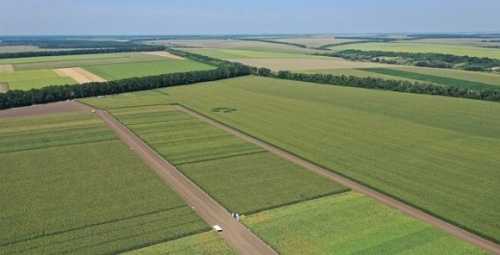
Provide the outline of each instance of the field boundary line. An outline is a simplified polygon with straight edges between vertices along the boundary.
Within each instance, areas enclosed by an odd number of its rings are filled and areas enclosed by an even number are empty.
[[[173,165],[167,161],[156,152],[134,133],[108,112],[100,109],[96,109],[97,116],[102,119],[129,148],[135,152],[162,180],[166,184],[170,187],[207,223],[211,226],[216,225],[220,225],[225,230],[219,233],[226,243],[241,254],[279,254],[263,241],[241,223],[233,219],[228,211],[188,178]]]
[[[345,176],[335,171],[308,160],[275,145],[260,139],[245,132],[212,118],[185,105],[177,103],[176,106],[179,110],[208,123],[246,141],[261,147],[270,152],[282,158],[311,171],[343,185],[355,191],[366,195],[386,205],[396,209],[414,218],[427,223],[448,233],[460,239],[468,242],[494,254],[500,254],[500,245],[495,242],[463,228],[452,224],[445,220],[392,196],[379,191],[374,188]]]

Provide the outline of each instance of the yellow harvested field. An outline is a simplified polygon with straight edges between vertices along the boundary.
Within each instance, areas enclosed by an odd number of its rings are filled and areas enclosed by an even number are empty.
[[[0,65],[0,73],[10,73],[14,72],[14,68],[13,65],[9,64],[4,64]]]
[[[287,70],[294,71],[309,70],[332,69],[343,69],[362,68],[385,67],[389,67],[389,65],[375,63],[361,62],[357,62],[349,61],[338,58],[288,58],[284,59],[282,58],[280,59],[238,59],[230,60],[242,63],[248,65],[258,67],[263,67],[268,68],[274,70]]]
[[[156,52],[144,52],[144,54],[148,55],[152,55],[157,56],[164,57],[168,58],[173,59],[183,60],[184,58],[170,53],[165,51],[158,51]]]
[[[105,82],[106,80],[100,77],[81,68],[77,67],[78,68],[67,68],[55,69],[54,71],[59,75],[63,77],[69,77],[73,79],[80,84],[83,84],[93,82]]]

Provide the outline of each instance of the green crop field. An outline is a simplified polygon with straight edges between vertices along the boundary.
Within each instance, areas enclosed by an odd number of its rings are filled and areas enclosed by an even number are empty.
[[[52,70],[31,70],[27,71],[19,71],[8,73],[0,73],[0,83],[8,83],[10,90],[28,90],[34,88],[39,88],[50,85],[55,85],[74,84],[77,82],[72,79],[68,77],[64,77],[60,76]]]
[[[347,190],[339,185],[279,158],[254,145],[239,139],[219,129],[192,117],[185,113],[174,111],[167,106],[128,108],[113,110],[112,113],[160,154],[175,165],[181,171],[230,211],[244,213],[249,213],[330,194]],[[234,109],[223,109],[229,111]]]
[[[183,238],[167,242],[126,253],[123,255],[154,255],[165,254],[188,255],[196,254],[211,255],[235,255],[236,253],[232,251],[216,233],[212,232],[203,233],[189,236]]]
[[[0,59],[0,64],[13,64],[16,70],[50,69],[60,68],[73,67],[89,66],[103,64],[115,64],[119,63],[142,62],[165,60],[164,57],[157,56],[138,53],[113,53],[109,54],[94,54],[72,55],[38,57],[6,59]]]
[[[364,50],[378,50],[383,51],[404,52],[427,53],[439,53],[456,55],[465,56],[465,55],[477,57],[484,57],[500,59],[500,49],[496,48],[488,48],[454,44],[431,43],[411,42],[392,42],[388,43],[371,43],[353,44],[341,46],[337,46],[333,49],[337,51],[349,49]]]
[[[273,246],[281,255],[308,254],[314,255],[327,254],[350,254],[365,255],[382,254],[386,255],[397,254],[459,255],[486,254],[485,252],[428,225],[404,215],[399,211],[386,207],[363,195],[349,192],[339,195],[326,197],[263,212],[244,218],[243,222],[262,238]]]
[[[395,69],[387,68],[371,68],[362,70],[371,73],[384,75],[396,77],[398,78],[415,80],[420,82],[437,84],[452,87],[458,87],[470,89],[500,89],[500,84],[494,85],[473,81],[459,79],[419,73]]]
[[[437,76],[455,79],[465,80],[475,82],[487,84],[491,85],[500,86],[500,74],[481,72],[466,71],[460,70],[450,69],[428,68],[424,67],[402,66],[397,66],[399,67],[392,66],[391,69],[394,69],[409,72],[417,73],[427,75]]]
[[[51,85],[74,84],[77,82],[68,77],[62,77],[57,74],[51,69],[75,67],[81,67],[107,80],[113,80],[171,73],[213,69],[215,67],[190,60],[184,59],[170,59],[165,57],[154,55],[138,53],[114,53],[112,54],[99,54],[56,56],[7,59],[0,59],[0,65],[12,65],[15,71],[11,72],[0,72],[0,83],[8,83],[11,90],[16,89],[26,90],[33,88],[39,88]]]
[[[405,80],[413,82],[415,82],[419,80],[405,78],[401,77],[397,77],[390,75],[379,73],[374,72],[370,72],[371,68],[358,69],[341,68],[337,69],[327,69],[311,70],[307,70],[302,73],[317,74],[321,74],[344,75],[350,75],[358,77],[369,77],[385,79],[392,80]]]
[[[166,60],[146,62],[130,63],[111,64],[87,66],[85,69],[107,80],[115,80],[135,77],[139,77],[164,74],[169,73],[184,72],[200,70],[207,70],[214,69],[215,67],[201,63],[189,60],[168,59],[164,58]]]
[[[496,182],[500,177],[500,119],[498,115],[500,104],[481,101],[371,90],[253,77],[240,78],[189,86],[164,89],[166,101],[179,102],[244,131],[396,197],[454,223],[496,240],[500,238],[500,228],[496,223],[500,217],[500,187]],[[215,110],[219,108],[236,109],[228,112]]]
[[[314,58],[316,56],[308,55],[303,53],[297,52],[279,52],[267,50],[257,49],[221,49],[206,48],[202,49],[183,49],[185,50],[194,53],[208,56],[214,58],[224,59],[228,60],[241,59],[251,59],[274,58],[310,58],[310,57]]]
[[[8,118],[0,119],[0,160],[2,164],[0,171],[0,202],[2,206],[0,213],[0,249],[2,254],[109,254],[136,249],[149,245],[179,238],[189,234],[208,230],[208,226],[171,190],[123,144],[114,135],[100,120],[90,113],[78,113],[76,114],[60,114],[26,118]]]

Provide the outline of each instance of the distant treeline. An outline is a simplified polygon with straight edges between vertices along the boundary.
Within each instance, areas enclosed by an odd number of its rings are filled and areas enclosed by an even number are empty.
[[[283,79],[300,81],[324,84],[328,84],[342,86],[385,90],[410,93],[445,96],[494,101],[500,102],[500,89],[475,89],[459,87],[445,86],[441,86],[429,83],[412,82],[403,80],[389,80],[378,78],[349,76],[343,75],[321,74],[311,74],[295,73],[287,71],[272,72],[271,70],[264,68],[254,69],[253,74],[268,77]]]
[[[323,53],[320,55],[342,58],[355,61],[366,61],[390,64],[408,65],[438,68],[447,68],[468,70],[475,71],[491,71],[495,68],[500,66],[500,60],[496,59],[465,56],[460,56],[448,54],[432,53],[417,53],[399,52],[377,51],[347,50],[329,53]]]
[[[129,48],[135,45],[129,42],[119,41],[110,41],[88,40],[76,40],[54,39],[18,39],[13,39],[3,40],[0,44],[0,46],[4,46],[27,45],[36,46],[43,49],[84,49],[109,48]]]
[[[132,52],[157,51],[165,50],[165,46],[156,46],[146,45],[132,44],[127,47],[113,48],[91,48],[87,49],[65,50],[44,51],[22,52],[4,53],[0,53],[0,59],[13,58],[33,57],[48,56],[78,55],[79,54],[94,54],[109,53]]]
[[[194,54],[183,52],[183,56],[193,59],[204,59],[208,63],[216,63],[218,67],[217,69],[202,71],[195,71],[179,73],[166,74],[162,75],[111,81],[96,83],[97,82],[80,85],[65,85],[49,86],[38,89],[32,89],[27,91],[13,90],[0,94],[0,109],[40,104],[79,98],[90,97],[153,89],[172,86],[191,84],[201,82],[211,81],[251,74],[251,69],[245,65],[207,58]]]
[[[305,45],[296,43],[281,41],[267,39],[249,38],[242,38],[238,40],[247,41],[251,41],[268,43],[279,44],[291,46],[302,48],[309,48]]]

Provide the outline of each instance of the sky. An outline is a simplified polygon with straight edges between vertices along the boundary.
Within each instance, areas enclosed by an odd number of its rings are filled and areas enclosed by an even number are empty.
[[[500,0],[494,0],[309,0],[146,0],[0,0],[0,35],[106,35],[131,34],[148,35],[159,34],[166,35],[189,34],[217,34],[330,33],[383,33],[500,32]]]

